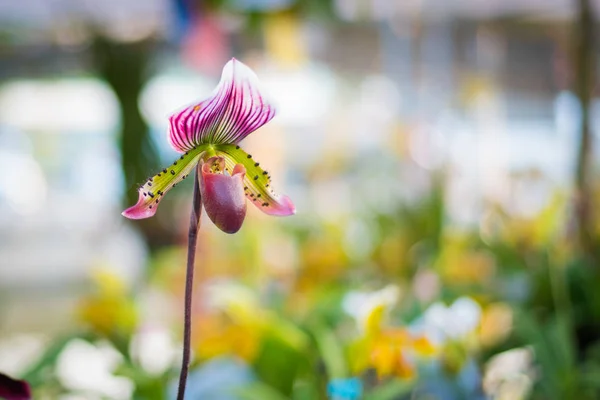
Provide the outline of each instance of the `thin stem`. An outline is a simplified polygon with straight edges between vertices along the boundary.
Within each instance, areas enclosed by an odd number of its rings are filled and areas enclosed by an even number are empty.
[[[177,400],[184,400],[187,379],[188,375],[190,360],[191,322],[193,287],[194,269],[197,239],[197,236],[200,225],[200,219],[202,208],[201,196],[198,183],[199,176],[197,167],[194,181],[193,198],[193,204],[190,219],[190,224],[188,234],[188,249],[186,275],[185,294],[184,330],[183,353],[182,364],[179,381]]]
[[[589,0],[579,0],[579,17],[575,22],[575,40],[576,60],[575,67],[576,75],[575,90],[580,102],[582,112],[580,126],[580,140],[577,159],[576,180],[577,197],[576,206],[576,212],[579,234],[579,240],[584,254],[593,262],[596,258],[595,240],[593,236],[592,194],[590,177],[591,173],[593,154],[592,132],[590,126],[590,109],[595,81],[595,34],[594,30],[595,16]]]

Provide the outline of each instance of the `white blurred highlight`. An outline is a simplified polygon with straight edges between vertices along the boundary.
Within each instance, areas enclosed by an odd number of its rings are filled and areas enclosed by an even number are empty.
[[[72,339],[65,347],[58,357],[56,365],[56,375],[63,386],[68,389],[85,393],[91,396],[100,395],[115,400],[126,400],[131,398],[134,390],[134,384],[130,379],[111,375],[122,361],[123,356],[108,343],[101,343],[95,345],[80,339]]]
[[[153,375],[159,375],[163,373],[173,366],[179,354],[179,346],[177,346],[168,330],[162,327],[150,327],[137,332],[132,339],[130,351],[131,355],[146,372]]]
[[[116,98],[110,88],[99,80],[84,78],[71,78],[52,81],[17,80],[6,84],[0,87],[0,123],[11,125],[26,131],[35,131],[57,133],[71,132],[76,133],[91,131],[107,131],[115,128],[118,124],[119,114]]]
[[[0,174],[0,203],[5,200],[11,209],[16,213],[20,215],[31,215],[40,211],[46,204],[48,188],[45,176],[38,162],[28,155],[12,152],[0,150],[0,170],[5,171],[11,171],[11,173]]]
[[[400,287],[391,284],[379,290],[370,292],[362,291],[351,291],[346,294],[342,302],[342,308],[347,314],[355,318],[362,330],[366,327],[366,323],[369,316],[376,308],[383,307],[387,309],[393,307],[398,301],[400,297]]]
[[[449,339],[457,340],[463,338],[474,331],[478,327],[481,320],[482,311],[480,306],[472,299],[468,297],[461,297],[454,302],[451,306],[447,306],[441,302],[432,303],[424,313],[420,324],[420,327],[430,339],[438,343],[442,343]]]
[[[533,368],[533,361],[534,355],[531,348],[515,348],[496,355],[489,360],[485,367],[485,371],[483,381],[483,389],[487,395],[496,400],[523,400],[528,398],[534,383],[535,374]]]
[[[0,342],[0,371],[9,375],[18,376],[22,374],[25,370],[33,365],[42,355],[46,347],[48,340],[44,335],[34,334],[21,334],[8,337]]]
[[[166,73],[154,77],[146,84],[140,95],[140,109],[145,119],[152,125],[162,130],[166,130],[168,123],[168,117],[183,106],[195,102],[208,98],[217,84],[217,80],[212,80],[201,76],[186,74],[170,74]]]

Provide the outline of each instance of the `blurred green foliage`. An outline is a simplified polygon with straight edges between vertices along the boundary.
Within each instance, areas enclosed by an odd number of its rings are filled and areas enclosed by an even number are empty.
[[[367,271],[343,253],[343,237],[328,234],[326,243],[312,240],[316,232],[329,229],[321,225],[307,230],[291,222],[278,234],[297,246],[299,266],[282,274],[260,268],[253,271],[234,260],[251,260],[257,248],[266,245],[259,232],[272,228],[269,221],[257,220],[258,225],[239,233],[236,252],[223,252],[223,236],[204,235],[199,255],[198,297],[211,297],[208,286],[214,280],[235,278],[232,284],[218,287],[224,299],[216,308],[198,310],[195,316],[196,370],[215,357],[228,356],[240,357],[253,369],[255,382],[236,389],[241,399],[324,399],[328,380],[359,375],[364,385],[365,399],[396,399],[429,390],[429,384],[446,378],[455,383],[444,390],[448,393],[460,386],[457,380],[471,360],[482,368],[495,355],[514,348],[531,348],[533,353],[528,399],[598,398],[600,366],[598,271],[583,257],[562,223],[569,220],[566,197],[559,194],[535,217],[526,219],[510,216],[498,206],[490,207],[494,222],[494,228],[456,232],[444,224],[443,179],[436,177],[429,196],[413,206],[399,205],[395,212],[364,216],[376,222],[374,236],[380,238],[367,258],[373,262]],[[111,285],[98,280],[98,294],[81,302],[84,331],[73,334],[93,342],[108,340],[123,356],[122,365],[113,373],[127,377],[135,383],[135,399],[164,399],[178,371],[177,362],[158,375],[149,373],[130,354],[131,340],[139,331],[139,308],[143,306],[141,292],[156,291],[173,300],[181,297],[183,249],[167,249],[156,254],[154,266],[146,284],[127,295],[113,278]],[[366,333],[363,323],[374,324],[384,333],[402,339],[409,328],[415,331],[431,304],[439,300],[449,305],[460,296],[474,298],[483,311],[475,329],[451,340],[433,342],[435,350],[430,357],[406,357],[410,374],[378,374],[378,364],[395,354],[377,351],[368,356],[366,369],[354,370],[351,348]],[[373,306],[365,320],[351,318],[343,305],[349,294],[369,288],[378,289],[389,283],[400,289],[400,301],[394,305],[381,302]],[[26,375],[41,397],[66,391],[52,372],[54,363],[67,339],[58,341]],[[106,329],[102,321],[120,310],[136,310],[120,329],[117,318],[109,317],[113,324]],[[432,278],[431,287],[418,287],[424,276]],[[367,344],[366,352],[376,351],[375,344]],[[166,327],[176,333],[178,323]],[[481,395],[482,381],[474,383]],[[94,307],[110,301],[111,307]],[[223,268],[207,268],[216,263]],[[474,393],[464,398],[479,398]]]

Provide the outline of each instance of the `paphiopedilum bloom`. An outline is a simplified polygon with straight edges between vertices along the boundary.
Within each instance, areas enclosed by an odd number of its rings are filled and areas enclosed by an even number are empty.
[[[126,218],[141,219],[153,216],[165,194],[184,179],[200,164],[200,170],[198,176],[203,204],[210,219],[224,232],[233,233],[241,228],[246,212],[246,198],[259,209],[268,215],[285,216],[295,214],[295,208],[288,196],[279,196],[272,191],[270,174],[237,144],[247,136],[271,120],[275,114],[275,108],[265,100],[258,88],[258,78],[251,69],[236,59],[232,59],[225,65],[220,82],[210,97],[198,103],[186,107],[170,116],[169,141],[173,148],[181,154],[180,158],[167,168],[147,180],[139,189],[138,203],[122,212]]]

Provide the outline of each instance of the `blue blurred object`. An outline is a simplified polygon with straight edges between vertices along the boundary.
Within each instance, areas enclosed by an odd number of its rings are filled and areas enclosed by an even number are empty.
[[[247,11],[272,11],[290,7],[296,0],[233,0],[232,3],[234,7],[240,10]]]
[[[233,392],[241,387],[256,381],[256,377],[249,366],[239,359],[228,357],[219,357],[208,361],[199,368],[194,370],[189,376],[187,385],[185,398],[188,400],[238,400],[241,398]],[[171,385],[169,390],[170,394],[169,398],[176,398],[177,386],[177,381],[174,381]]]
[[[358,378],[350,378],[346,379],[335,379],[330,381],[327,386],[327,391],[328,395],[331,400],[357,400],[361,397],[363,388],[362,383]]]
[[[195,12],[193,5],[193,0],[174,0],[172,1],[174,12],[173,11],[174,18],[173,29],[171,38],[176,42],[180,42],[182,38],[188,30],[191,24]]]
[[[465,399],[474,400],[488,400],[482,391],[481,384],[482,377],[479,368],[473,359],[468,359],[457,375],[451,376],[444,371],[439,362],[435,362],[420,373],[420,384],[416,393],[418,398],[427,396],[441,400],[461,400]]]

